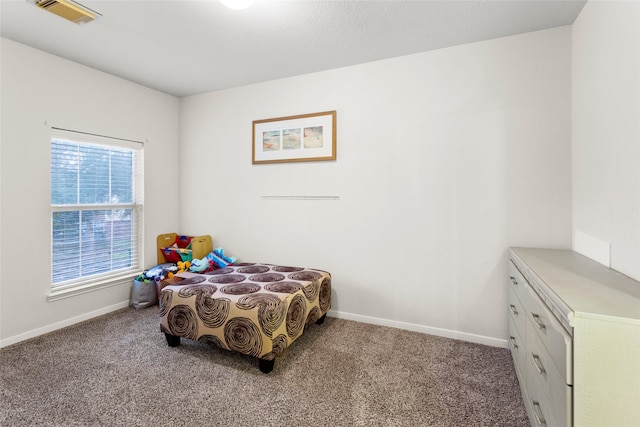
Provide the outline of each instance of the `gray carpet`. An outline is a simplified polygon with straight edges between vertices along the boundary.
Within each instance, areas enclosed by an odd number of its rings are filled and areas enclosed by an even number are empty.
[[[256,359],[186,340],[179,347],[169,348],[159,329],[158,310],[157,306],[138,311],[128,308],[23,342],[0,350],[1,399],[0,426],[379,426],[529,426],[509,351],[501,349],[396,329],[331,318],[322,325],[312,325],[292,346],[270,374],[260,373]]]

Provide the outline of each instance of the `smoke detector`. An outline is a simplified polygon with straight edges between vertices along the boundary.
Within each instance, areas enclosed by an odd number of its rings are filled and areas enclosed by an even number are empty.
[[[72,0],[26,0],[41,8],[61,17],[77,24],[82,24],[90,22],[101,16],[100,14]]]

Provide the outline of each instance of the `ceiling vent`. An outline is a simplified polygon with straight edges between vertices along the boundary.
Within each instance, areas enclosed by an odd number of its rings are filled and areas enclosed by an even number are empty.
[[[28,0],[37,6],[48,11],[77,24],[84,24],[92,21],[101,15],[94,11],[71,0]]]

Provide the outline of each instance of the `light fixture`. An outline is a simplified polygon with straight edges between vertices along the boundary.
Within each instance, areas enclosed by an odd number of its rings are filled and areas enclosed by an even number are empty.
[[[102,15],[72,0],[27,0],[40,8],[41,8],[61,17],[77,24],[82,24],[90,22]]]
[[[223,4],[229,8],[235,10],[241,10],[246,9],[250,7],[253,1],[254,0],[220,0],[222,4]]]

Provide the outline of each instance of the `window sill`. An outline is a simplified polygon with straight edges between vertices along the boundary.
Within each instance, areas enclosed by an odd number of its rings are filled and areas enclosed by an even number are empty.
[[[137,274],[130,274],[128,275],[112,278],[97,282],[80,285],[57,290],[53,289],[47,294],[46,299],[47,302],[51,302],[72,297],[83,294],[92,292],[111,287],[123,285],[131,285]]]

